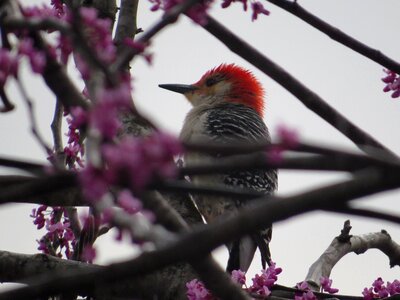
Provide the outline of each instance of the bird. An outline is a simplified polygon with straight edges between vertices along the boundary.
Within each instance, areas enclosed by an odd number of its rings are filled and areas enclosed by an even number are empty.
[[[263,120],[264,105],[264,89],[252,72],[235,64],[222,64],[206,72],[195,84],[160,84],[159,87],[178,93],[183,94],[192,106],[185,119],[180,134],[181,141],[191,143],[209,141],[220,144],[226,145],[243,142],[249,143],[264,142],[270,143],[270,137],[268,129]],[[278,178],[276,169],[252,169],[248,170],[232,171],[214,175],[197,175],[190,178],[193,183],[205,185],[221,184],[228,187],[249,189],[266,194],[272,194],[277,188]],[[271,260],[269,245],[272,235],[272,224],[266,228],[240,238],[227,244],[229,255],[226,270],[230,273],[234,270],[248,271],[258,247],[261,254],[261,262],[264,269],[270,264]],[[225,196],[201,195],[191,195],[200,213],[208,224],[221,218],[225,218],[236,215],[242,208],[251,204],[251,199],[236,199]],[[228,155],[222,153],[210,154],[203,154],[190,152],[184,155],[184,165],[188,166],[207,161],[215,161]]]

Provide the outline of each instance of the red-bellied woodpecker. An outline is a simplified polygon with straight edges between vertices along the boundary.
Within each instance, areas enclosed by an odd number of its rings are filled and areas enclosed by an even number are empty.
[[[264,104],[264,92],[261,85],[251,72],[232,64],[223,64],[205,73],[197,83],[191,85],[173,84],[164,84],[159,87],[183,94],[193,106],[191,110],[186,117],[180,136],[181,140],[188,142],[197,142],[207,140],[219,143],[270,141],[268,130],[262,119]],[[253,169],[246,171],[235,171],[223,174],[194,176],[191,180],[195,183],[211,185],[216,184],[222,184],[232,187],[245,188],[270,194],[277,188],[277,170],[261,170]],[[228,244],[229,258],[227,268],[229,272],[236,269],[247,271],[252,261],[257,246],[260,250],[263,268],[270,261],[269,242],[271,238],[272,228],[270,227],[235,241]],[[240,200],[227,197],[204,195],[194,195],[193,198],[200,212],[208,223],[213,222],[217,217],[236,214],[239,209],[251,201],[245,200]],[[218,159],[221,155],[201,155],[197,153],[188,153],[185,157],[185,165]]]

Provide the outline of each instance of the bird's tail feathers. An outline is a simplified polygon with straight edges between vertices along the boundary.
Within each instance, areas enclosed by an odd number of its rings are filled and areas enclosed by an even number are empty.
[[[250,236],[246,236],[239,239],[228,245],[229,253],[229,258],[227,266],[227,270],[230,274],[234,270],[239,270],[246,272],[249,268],[253,259],[256,250],[258,247],[261,255],[261,261],[263,269],[265,269],[267,264],[270,265],[271,263],[271,256],[269,246],[271,235],[271,230],[269,227],[267,230],[268,232],[261,231],[257,233]]]
[[[227,266],[227,270],[230,274],[234,270],[239,270],[246,272],[249,268],[254,256],[254,254],[257,248],[257,245],[252,237],[248,236],[245,236],[229,245],[228,244],[229,254],[229,258]]]

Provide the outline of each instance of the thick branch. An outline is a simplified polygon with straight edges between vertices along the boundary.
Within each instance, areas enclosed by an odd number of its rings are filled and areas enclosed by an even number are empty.
[[[400,187],[400,179],[395,176],[388,175],[372,170],[368,170],[359,174],[352,179],[294,196],[281,199],[274,197],[267,197],[270,201],[261,201],[253,206],[245,209],[237,216],[216,222],[187,234],[177,241],[166,247],[157,251],[144,253],[134,260],[111,265],[99,271],[78,272],[65,272],[61,274],[55,274],[50,278],[34,281],[28,286],[0,294],[0,299],[14,299],[29,292],[32,297],[36,297],[68,291],[75,289],[92,289],[94,275],[96,279],[96,284],[100,285],[114,282],[127,277],[132,277],[150,273],[167,265],[181,261],[191,261],[203,257],[220,245],[273,223],[284,220],[290,217],[311,211],[345,203],[350,200],[386,190]]]
[[[120,53],[124,47],[123,43],[126,38],[134,39],[135,35],[137,31],[137,12],[139,0],[122,0],[121,3],[120,8],[116,30],[114,41],[118,48],[117,49],[118,53]]]

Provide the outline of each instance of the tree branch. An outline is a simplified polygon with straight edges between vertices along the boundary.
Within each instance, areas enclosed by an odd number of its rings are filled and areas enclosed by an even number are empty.
[[[137,32],[137,12],[139,0],[122,0],[120,6],[119,14],[118,19],[114,41],[117,46],[117,53],[121,53],[125,46],[124,47],[123,43],[126,38],[134,39]]]
[[[334,238],[334,239],[325,251],[311,266],[305,280],[310,283],[312,288],[318,291],[320,288],[320,278],[325,277],[329,278],[333,268],[339,260],[347,254],[353,252],[360,255],[370,249],[378,249],[388,256],[390,263],[390,268],[396,265],[400,265],[400,245],[393,241],[388,233],[384,230],[380,231],[382,232],[370,233],[357,236],[352,236],[347,233],[348,238],[345,240],[341,240],[338,238]],[[349,222],[344,224],[349,227]]]
[[[93,278],[96,277],[96,285],[106,285],[128,277],[133,277],[149,273],[173,263],[198,259],[202,258],[215,248],[236,238],[268,225],[306,212],[342,204],[354,199],[386,190],[400,187],[400,178],[381,173],[375,170],[367,170],[358,174],[352,179],[290,197],[282,198],[270,196],[250,207],[246,208],[238,215],[228,219],[221,220],[197,229],[190,233],[184,235],[177,241],[157,251],[144,253],[137,258],[126,262],[113,264],[101,270],[76,272],[65,272],[53,275],[49,278],[32,281],[29,286],[20,288],[0,294],[0,300],[7,299],[15,299],[30,292],[31,297],[36,297],[79,289],[84,289],[90,291],[93,287]]]
[[[266,0],[269,2],[279,7],[296,16],[313,27],[324,33],[337,42],[370,59],[392,71],[393,71],[400,75],[400,64],[396,61],[385,55],[383,53],[364,44],[335,27],[314,15],[302,7],[297,1],[281,0]]]

